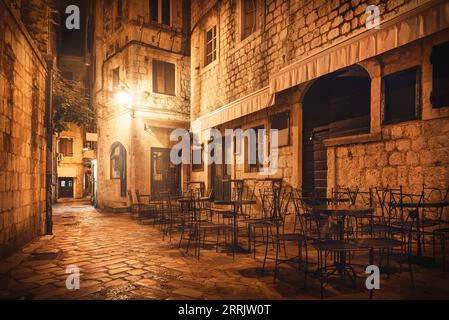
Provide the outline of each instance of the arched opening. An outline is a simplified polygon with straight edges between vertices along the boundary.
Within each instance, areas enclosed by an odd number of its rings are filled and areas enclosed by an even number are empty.
[[[354,66],[333,73],[318,79],[311,86],[304,97],[303,106],[303,195],[326,196],[327,192],[327,149],[324,143],[326,139],[370,133],[370,115],[371,81],[369,74],[361,67]]]
[[[115,142],[111,147],[110,164],[110,175],[111,179],[120,180],[120,197],[126,197],[127,187],[127,156],[125,147],[119,142]]]

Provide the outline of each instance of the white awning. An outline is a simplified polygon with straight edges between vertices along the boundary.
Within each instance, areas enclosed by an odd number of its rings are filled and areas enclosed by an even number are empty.
[[[271,95],[268,86],[251,94],[233,102],[196,119],[192,125],[196,130],[203,130],[215,127],[221,124],[237,119],[241,117],[258,111],[268,107],[274,105],[274,95]]]
[[[382,23],[379,29],[365,30],[358,35],[347,39],[311,56],[305,57],[282,69],[271,77],[270,84],[270,92],[273,94],[338,70],[355,64],[430,35],[445,29],[449,27],[449,2],[447,1],[430,1],[417,7],[414,9]]]

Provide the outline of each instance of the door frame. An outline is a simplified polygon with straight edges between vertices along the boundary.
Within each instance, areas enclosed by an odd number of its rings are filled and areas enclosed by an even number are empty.
[[[170,163],[170,156],[171,148],[155,147],[151,147],[150,152],[150,194],[154,195],[154,186],[155,184],[153,179],[154,175],[153,173],[154,167],[154,160],[153,156],[154,152],[168,152],[168,160]],[[182,165],[180,164],[181,165],[176,165],[178,171],[176,185],[177,183],[177,193],[181,192],[182,188]],[[170,185],[168,184],[167,177],[165,177],[165,183],[168,190],[166,191],[170,191],[170,195],[172,196],[176,196],[178,194],[172,194],[172,190],[170,190]]]
[[[75,198],[75,178],[71,177],[58,177],[58,199],[71,199]],[[71,196],[61,196],[61,180],[70,181],[72,182],[71,191]]]

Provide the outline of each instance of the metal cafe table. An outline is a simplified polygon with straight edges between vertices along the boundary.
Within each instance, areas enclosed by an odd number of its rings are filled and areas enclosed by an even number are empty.
[[[233,243],[228,249],[234,253],[236,252],[241,253],[248,253],[248,250],[244,249],[239,243],[238,238],[238,218],[246,215],[243,212],[243,206],[256,204],[256,200],[246,200],[242,199],[243,195],[244,184],[245,180],[241,179],[229,179],[227,180],[223,180],[223,182],[230,182],[235,185],[234,189],[235,195],[234,199],[228,200],[220,200],[214,201],[214,205],[225,206],[232,206],[232,210],[226,212],[226,214],[232,216],[233,222]]]
[[[221,200],[219,201],[215,201],[214,204],[222,206],[223,205],[228,205],[232,206],[232,211],[227,214],[231,214],[233,219],[233,243],[228,249],[233,252],[244,253],[248,253],[249,251],[240,246],[238,238],[238,218],[246,216],[241,210],[244,205],[252,205],[257,204],[255,200]]]
[[[347,263],[346,255],[347,251],[367,251],[369,248],[358,246],[349,242],[345,242],[345,225],[346,219],[352,216],[358,216],[356,217],[365,216],[370,219],[374,214],[374,208],[361,205],[355,205],[348,203],[330,203],[324,204],[312,205],[312,213],[318,215],[322,215],[329,218],[335,219],[337,227],[336,238],[333,240],[341,241],[342,248],[335,247],[323,248],[325,250],[339,252],[337,259],[333,265],[328,267],[324,266],[325,270],[320,270],[320,272],[327,272],[329,276],[337,272],[343,276],[348,275],[353,282],[355,281],[355,272],[352,266]]]

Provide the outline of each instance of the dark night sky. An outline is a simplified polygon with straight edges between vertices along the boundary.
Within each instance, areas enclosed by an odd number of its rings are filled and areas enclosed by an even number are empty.
[[[86,18],[87,13],[85,3],[86,0],[61,0],[60,7],[61,16],[60,27],[61,25],[60,40],[60,52],[63,54],[83,56],[85,51],[85,44],[86,28],[85,24]],[[80,10],[81,18],[81,29],[77,30],[76,29],[70,30],[65,27],[66,20],[69,15],[65,13],[66,9],[68,5],[75,5],[79,6]]]

